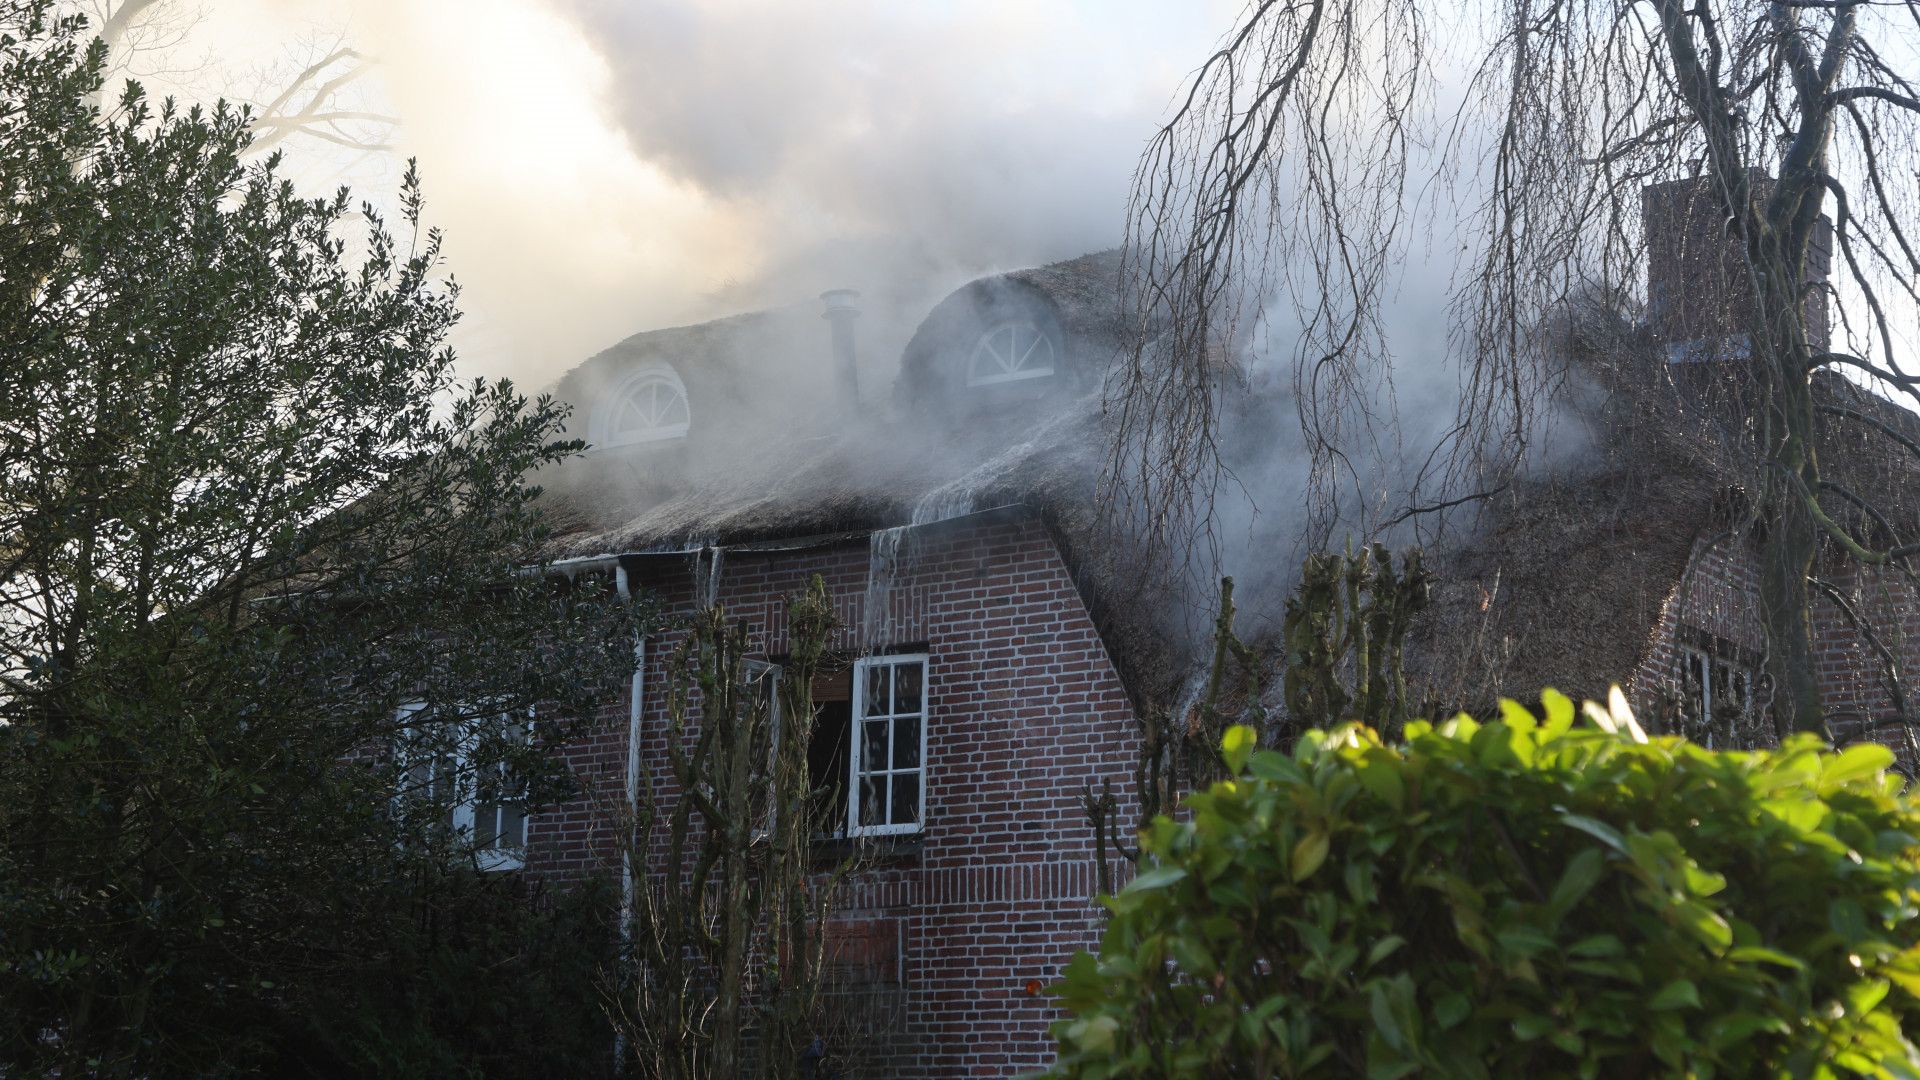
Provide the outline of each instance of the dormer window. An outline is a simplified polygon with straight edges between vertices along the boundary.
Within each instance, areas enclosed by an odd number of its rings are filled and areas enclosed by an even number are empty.
[[[968,360],[966,378],[968,387],[979,387],[1053,376],[1056,356],[1054,341],[1030,320],[1010,320],[996,324],[979,337]]]
[[[673,368],[664,362],[652,362],[634,371],[616,386],[598,412],[592,442],[598,447],[616,447],[676,439],[686,436],[690,426],[690,410],[684,385]]]

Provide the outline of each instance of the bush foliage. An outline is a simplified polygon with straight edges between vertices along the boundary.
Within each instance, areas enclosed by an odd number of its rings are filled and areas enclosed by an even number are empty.
[[[1619,697],[1576,727],[1573,703],[1547,691],[1544,722],[1510,701],[1497,721],[1411,722],[1404,745],[1388,746],[1360,725],[1309,733],[1290,755],[1254,749],[1251,729],[1231,729],[1224,747],[1235,777],[1187,799],[1185,820],[1156,819],[1142,835],[1142,873],[1108,902],[1114,914],[1098,955],[1080,954],[1057,989],[1071,1014],[1057,1024],[1060,1077],[1114,1077],[1917,1076],[1907,1029],[1920,1013],[1920,814],[1889,770],[1893,754],[1873,744],[1833,752],[1809,735],[1764,752],[1713,752],[1677,738],[1646,738]]]

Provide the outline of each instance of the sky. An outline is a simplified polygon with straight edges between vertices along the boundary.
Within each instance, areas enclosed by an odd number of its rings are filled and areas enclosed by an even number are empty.
[[[343,92],[354,107],[398,116],[391,153],[366,155],[308,139],[287,143],[288,168],[305,183],[379,196],[395,188],[404,158],[417,157],[426,184],[428,221],[446,232],[446,268],[462,286],[466,320],[456,340],[464,371],[539,387],[583,358],[631,333],[768,305],[809,302],[826,288],[898,289],[904,280],[937,289],[985,272],[1065,258],[1118,243],[1130,170],[1184,78],[1232,23],[1237,2],[1124,0],[885,2],[861,0],[170,0],[188,20],[166,63],[150,62],[148,80],[186,96],[266,96],[318,50],[341,40],[373,58],[371,72]]]

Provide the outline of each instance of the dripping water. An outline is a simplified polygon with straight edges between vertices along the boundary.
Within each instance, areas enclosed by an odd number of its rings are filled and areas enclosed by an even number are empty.
[[[705,608],[711,608],[718,604],[723,569],[724,549],[717,546],[712,546],[704,549],[696,558],[696,592]]]
[[[973,512],[975,501],[975,487],[964,479],[935,489],[918,500],[913,509],[910,520],[912,525],[920,526],[964,516]]]
[[[891,612],[893,590],[902,565],[906,537],[913,526],[899,526],[873,532],[870,536],[869,571],[862,616],[862,645],[868,649],[883,648],[891,644],[897,628]]]

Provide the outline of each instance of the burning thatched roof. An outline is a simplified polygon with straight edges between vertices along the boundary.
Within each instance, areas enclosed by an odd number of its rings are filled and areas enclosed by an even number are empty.
[[[938,502],[1025,502],[1049,508],[1086,498],[1088,473],[1098,465],[1100,402],[1085,378],[1009,381],[1017,397],[990,385],[969,394],[955,392],[976,341],[1000,319],[1015,317],[1040,325],[1060,348],[1068,371],[1105,371],[1117,340],[1117,255],[1109,253],[976,280],[953,293],[922,321],[901,357],[893,391],[865,389],[855,403],[835,399],[836,385],[818,356],[827,339],[818,317],[791,308],[633,336],[564,376],[556,391],[584,414],[596,409],[598,394],[632,364],[665,359],[684,377],[695,418],[690,436],[722,426],[700,424],[702,415],[724,415],[723,442],[649,447],[623,453],[590,452],[584,468],[553,478],[553,511],[563,527],[558,551],[570,555],[757,540],[808,532],[898,526],[939,511]]]
[[[578,400],[627,365],[667,357],[685,373],[696,416],[744,407],[754,422],[713,425],[725,439],[590,455],[580,468],[554,478],[555,556],[565,558],[868,533],[901,525],[925,525],[988,508],[1018,505],[1045,522],[1057,538],[1138,703],[1171,704],[1191,660],[1184,637],[1154,614],[1174,589],[1175,568],[1144,584],[1136,566],[1123,573],[1111,553],[1126,547],[1095,510],[1094,495],[1111,434],[1100,385],[1125,343],[1116,253],[1105,253],[981,279],[954,291],[920,321],[901,353],[890,395],[868,382],[856,405],[833,399],[834,382],[819,375],[826,337],[816,314],[794,308],[636,336],[576,369],[561,385]],[[1729,449],[1742,435],[1701,419],[1738,386],[1726,374],[1675,366],[1640,332],[1616,322],[1579,342],[1571,364],[1589,444],[1573,466],[1520,478],[1482,508],[1476,522],[1428,557],[1437,582],[1432,604],[1416,623],[1408,657],[1411,680],[1444,703],[1483,707],[1498,691],[1554,685],[1574,695],[1598,695],[1636,671],[1658,618],[1702,536],[1751,525],[1751,484]],[[1829,433],[1830,474],[1885,499],[1900,522],[1920,521],[1920,484],[1911,465],[1889,466]],[[1027,326],[1057,347],[1050,378],[973,378],[984,335],[1011,323]],[[1920,439],[1920,419],[1842,380],[1822,379],[1820,395]]]
[[[1059,543],[1135,698],[1163,696],[1170,687],[1170,661],[1144,606],[1126,604],[1143,586],[1106,571],[1093,497],[1109,437],[1098,386],[1120,343],[1116,252],[975,280],[952,294],[921,321],[903,352],[892,392],[864,389],[856,403],[820,401],[821,364],[785,366],[815,373],[793,397],[781,399],[778,381],[758,387],[774,400],[738,409],[724,399],[720,409],[757,420],[729,423],[724,445],[663,445],[594,454],[546,478],[548,511],[557,528],[552,554],[559,559],[871,532],[904,525],[928,525],[990,508],[1018,506],[1044,523]],[[559,392],[591,412],[596,388],[616,384],[623,366],[668,357],[684,372],[696,419],[712,407],[701,394],[753,387],[739,360],[743,338],[779,369],[779,345],[764,343],[768,334],[791,333],[809,342],[826,341],[818,317],[774,312],[634,336],[563,378]],[[1011,320],[1049,336],[1058,377],[968,383],[968,367],[983,336]],[[696,373],[708,366],[732,370],[724,377]]]

